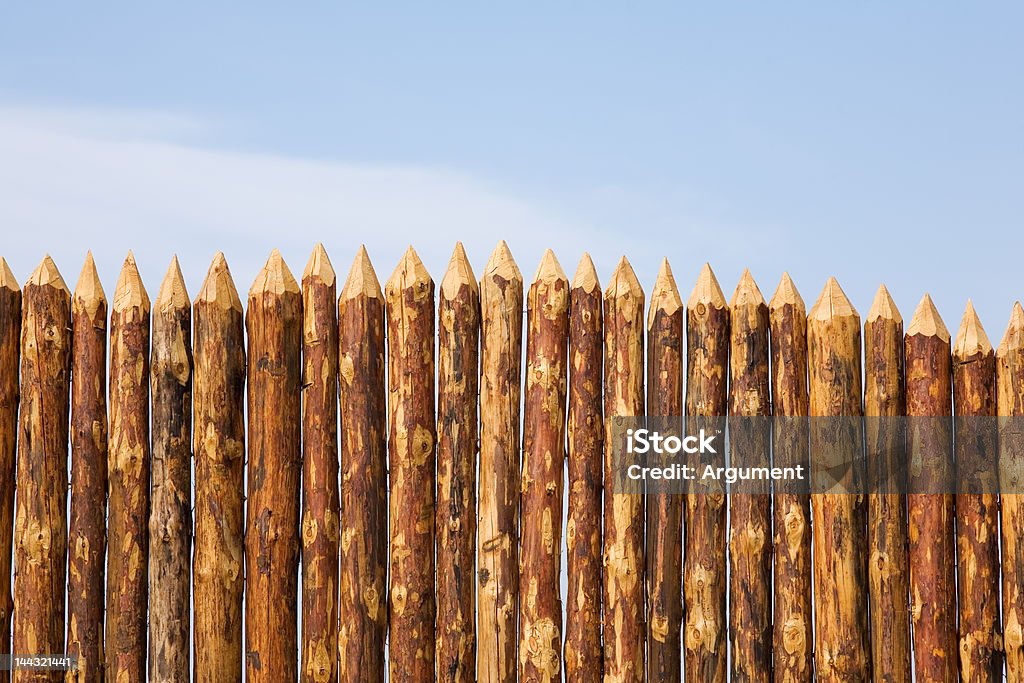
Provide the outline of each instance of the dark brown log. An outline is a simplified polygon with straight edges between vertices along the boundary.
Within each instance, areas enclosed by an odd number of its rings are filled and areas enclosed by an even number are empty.
[[[151,373],[152,397],[152,465],[149,580],[151,588],[149,612],[149,680],[154,682],[185,683],[190,682],[190,614],[192,534],[191,493],[192,379],[193,374],[191,305],[178,262],[175,255],[154,303]]]
[[[436,607],[434,598],[435,502],[435,479],[434,308],[434,284],[414,250],[410,246],[385,287],[388,340],[390,504],[389,680],[430,681],[434,676],[435,643],[434,628]]]
[[[645,610],[644,497],[643,492],[623,491],[618,468],[623,461],[611,451],[622,446],[621,439],[613,438],[614,418],[625,418],[625,424],[643,424],[644,413],[644,293],[629,262],[622,257],[604,294],[605,346],[605,376],[604,409],[606,418],[604,490],[604,607],[603,618],[604,640],[604,680],[608,683],[624,683],[645,681]]]
[[[299,287],[276,248],[249,290],[246,320],[249,353],[248,374],[248,489],[246,539],[246,681],[276,683],[298,679],[297,637],[300,479],[301,471],[301,387],[302,299]]]
[[[813,635],[810,502],[806,481],[777,484],[774,502],[774,577],[775,603],[773,633],[773,663],[775,680],[788,683],[809,683],[813,677]],[[770,302],[772,409],[776,417],[773,448],[775,465],[781,467],[809,467],[807,417],[808,411],[807,359],[807,324],[805,304],[788,273],[784,273],[777,289]]]
[[[808,315],[809,400],[812,476],[813,543],[814,555],[815,662],[818,679],[825,681],[868,681],[871,675],[867,577],[866,511],[862,496],[863,478],[856,466],[862,459],[863,442],[861,436],[862,394],[860,318],[835,279],[830,278]]]
[[[458,242],[441,285],[438,310],[438,475],[436,518],[437,594],[437,644],[436,681],[451,683],[470,683],[475,680],[476,651],[475,632],[476,465],[478,432],[477,401],[479,370],[480,303],[478,286],[462,244]]]
[[[516,680],[519,573],[518,556],[520,485],[520,420],[523,284],[522,277],[505,242],[501,240],[486,266],[480,283],[481,315],[480,446],[478,553],[478,624],[477,676],[480,683],[512,683]]]
[[[520,683],[560,683],[562,679],[561,655],[562,615],[560,572],[566,406],[569,282],[550,248],[544,255],[527,296],[527,339],[522,482],[520,608],[519,679]]]
[[[682,620],[682,519],[683,497],[680,491],[664,490],[648,494],[646,507],[648,632],[647,637],[648,659],[647,677],[652,683],[681,681],[682,667],[680,640]],[[684,317],[685,311],[669,262],[664,259],[652,290],[648,319],[648,364],[647,413],[649,420],[657,421],[657,429],[665,436],[681,436],[682,426]]]
[[[687,496],[685,506],[684,581],[685,622],[684,637],[684,669],[687,682],[724,683],[727,673],[726,617],[726,562],[727,528],[724,486],[716,487],[714,482],[704,481]],[[703,428],[711,434],[723,429],[728,399],[727,387],[729,366],[729,312],[727,302],[709,265],[705,264],[687,305],[687,365],[686,398],[687,432],[693,434]]]
[[[909,469],[908,521],[913,652],[916,678],[920,680],[953,682],[957,680],[957,646],[954,515],[954,497],[952,493],[951,390],[950,336],[929,296],[925,294],[906,331],[905,344],[907,414],[909,418],[908,447]]]
[[[388,534],[384,300],[377,277],[364,247],[360,247],[339,299],[339,360],[341,431],[341,548],[339,666],[341,681],[360,680],[369,683],[383,683],[385,676],[384,649],[387,625]]]
[[[246,366],[243,309],[223,253],[217,253],[194,303],[194,409],[195,495],[195,550],[193,570],[194,632],[194,671],[196,683],[240,683],[242,679],[242,624],[243,606],[245,431],[244,419]]]
[[[108,556],[106,646],[106,678],[117,683],[140,683],[147,678],[147,633],[150,485],[150,447],[149,400],[150,302],[130,252],[120,273],[112,304],[110,335],[110,393]]]
[[[907,527],[904,488],[905,452],[904,431],[899,423],[905,413],[903,320],[886,288],[882,284],[864,323],[865,375],[864,401],[870,489],[868,497],[868,531],[869,557],[868,568],[873,675],[876,681],[909,682],[911,678],[910,651],[909,566],[907,552]]]
[[[6,261],[0,257],[0,643],[10,643],[13,605],[11,574],[13,554],[13,530],[19,391],[19,364],[22,292]],[[0,671],[0,683],[10,683],[10,671]]]
[[[770,483],[752,481],[737,488],[730,497],[730,582],[731,680],[767,683],[772,680],[772,522]],[[769,309],[749,270],[745,270],[730,302],[730,415],[736,417],[730,430],[732,463],[740,467],[764,467],[769,464],[770,428],[766,418],[770,415],[769,338]]]
[[[1002,642],[1000,630],[1000,580],[998,522],[997,472],[994,466],[998,449],[993,419],[996,414],[996,362],[994,350],[969,300],[953,348],[953,402],[955,414],[955,455],[958,489],[955,501],[956,515],[960,681],[980,683],[1002,681]]]
[[[302,568],[302,659],[300,680],[306,683],[333,683],[337,680],[338,660],[339,474],[337,431],[338,417],[338,333],[335,274],[323,245],[317,244],[302,277],[303,317],[303,395],[302,438],[303,457]]]
[[[583,254],[570,289],[569,334],[570,361],[567,430],[568,494],[568,513],[566,529],[567,561],[566,627],[564,655],[566,679],[582,683],[599,683],[603,676],[601,641],[602,526],[603,450],[602,364],[603,346],[602,295],[594,265],[588,254]]]

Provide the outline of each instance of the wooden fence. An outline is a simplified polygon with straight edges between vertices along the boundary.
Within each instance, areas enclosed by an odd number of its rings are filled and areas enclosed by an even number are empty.
[[[768,303],[747,271],[728,302],[708,265],[685,306],[667,261],[662,265],[645,312],[645,294],[627,259],[620,260],[603,294],[592,261],[585,254],[571,282],[548,250],[528,289],[503,241],[477,280],[459,244],[438,291],[411,247],[382,290],[365,249],[360,249],[339,295],[327,253],[318,245],[298,283],[275,250],[242,304],[222,253],[191,302],[175,259],[152,304],[130,253],[109,307],[90,255],[72,294],[48,256],[20,290],[4,260],[0,266],[0,654],[74,656],[67,681],[383,681],[569,681],[910,681],[988,681],[1024,679],[1024,506],[1018,493],[806,494],[779,486],[773,493],[631,494],[613,490],[612,418],[686,415],[688,429],[727,416],[1024,416],[1024,309],[1015,304],[1003,342],[994,350],[970,304],[954,341],[926,295],[907,328],[883,285],[864,322],[833,278],[809,312],[787,274]],[[998,441],[958,430],[956,441],[913,429],[906,440],[870,423],[863,437],[874,452],[932,467],[948,451],[966,463],[978,449],[998,449],[1002,472],[1024,475],[1024,432],[1008,428]],[[835,430],[775,430],[771,435],[776,465],[805,465],[815,450],[837,447]],[[14,681],[65,680],[65,673],[17,668]]]

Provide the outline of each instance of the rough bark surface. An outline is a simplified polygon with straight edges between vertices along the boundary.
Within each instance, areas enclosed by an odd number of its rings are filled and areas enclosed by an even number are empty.
[[[502,240],[490,258],[480,283],[481,312],[480,449],[478,528],[478,613],[477,678],[482,683],[513,683],[516,677],[519,576],[518,558],[520,485],[520,421],[523,279],[506,244]]]
[[[861,335],[860,318],[834,278],[830,278],[808,316],[809,410],[811,421],[812,494],[815,598],[815,662],[818,679],[826,681],[868,681],[871,677],[870,642],[868,615],[866,513],[864,497],[856,492],[862,485],[856,468],[849,468],[847,464],[860,462],[862,447],[859,419],[862,415]],[[821,493],[817,481],[819,471],[829,476],[837,465],[843,465],[842,474]]]
[[[26,283],[23,292],[21,351],[20,426],[17,466],[17,497],[14,528],[15,550],[13,654],[32,656],[64,653],[65,640],[64,609],[66,546],[66,512],[69,400],[72,338],[70,294],[53,261],[47,256]],[[61,672],[18,669],[13,674],[13,681],[60,681]]]
[[[996,462],[998,447],[991,420],[996,414],[996,362],[994,350],[972,305],[969,301],[953,349],[953,402],[955,414],[955,457],[959,490],[955,498],[957,546],[957,580],[959,620],[960,681],[981,683],[1002,681],[1002,643],[1000,630],[998,521],[997,472],[991,465]]]
[[[589,256],[584,253],[570,288],[569,331],[569,378],[567,427],[568,495],[568,512],[566,528],[567,563],[566,628],[564,651],[566,679],[583,683],[596,683],[602,680],[601,621],[602,526],[601,519],[603,476],[603,438],[602,373],[603,339],[602,295],[595,268]]]
[[[813,679],[813,639],[810,500],[805,483],[777,484],[774,502],[774,553],[775,599],[773,634],[773,657],[774,679],[782,683],[806,683]],[[809,466],[807,419],[808,411],[807,356],[807,325],[805,304],[788,274],[784,275],[769,305],[771,353],[772,410],[777,419],[774,435],[774,464],[781,467]]]
[[[687,682],[723,683],[727,674],[726,616],[726,561],[727,527],[724,488],[703,486],[687,494],[684,514],[685,528],[683,591],[685,604],[684,653],[684,670]],[[711,433],[722,430],[728,405],[727,387],[729,367],[729,310],[719,285],[709,266],[705,264],[687,306],[687,366],[686,397],[687,433],[694,434],[702,428]]]
[[[644,293],[629,263],[624,257],[619,263],[605,292],[604,303],[605,337],[605,381],[604,404],[605,416],[604,581],[604,679],[606,683],[624,683],[645,680],[645,556],[644,531],[645,513],[643,492],[624,491],[618,474],[624,461],[613,450],[623,448],[622,440],[613,438],[617,430],[615,418],[624,418],[620,426],[644,424]]]
[[[129,253],[121,272],[112,303],[110,330],[110,392],[108,553],[106,647],[106,678],[117,683],[140,683],[147,679],[147,630],[150,485],[150,425],[149,421],[150,373],[150,302],[142,283],[133,256]]]
[[[365,248],[360,248],[339,299],[339,366],[340,410],[343,427],[341,434],[341,552],[339,654],[340,681],[360,680],[370,683],[383,683],[385,676],[384,646],[387,626],[387,603],[388,534],[384,298]]]
[[[680,641],[682,618],[682,517],[683,497],[678,490],[648,492],[646,509],[647,547],[647,643],[648,655],[647,678],[651,683],[681,681],[682,667]],[[648,355],[647,414],[649,419],[658,421],[658,429],[665,435],[681,436],[683,405],[683,333],[685,310],[667,258],[663,263],[652,290],[648,319]],[[663,466],[670,463],[666,460],[654,464]]]
[[[16,451],[18,423],[20,340],[22,293],[6,261],[0,257],[0,643],[10,643],[13,605],[11,578],[13,551],[14,494],[16,475]],[[0,683],[9,683],[10,671],[0,671]]]
[[[926,294],[906,331],[905,344],[907,415],[914,420],[909,423],[908,442],[909,474],[908,519],[912,631],[915,672],[918,680],[951,682],[957,680],[956,556],[954,530],[954,497],[952,493],[951,390],[950,336],[930,298]]]
[[[569,283],[552,250],[547,250],[527,296],[527,335],[522,482],[522,532],[521,543],[519,677],[520,683],[553,683],[562,681],[561,653],[562,633],[561,567],[563,479],[564,473],[567,372]]]
[[[192,551],[191,471],[192,389],[193,373],[191,307],[184,280],[175,256],[154,303],[151,372],[152,404],[152,464],[149,583],[155,589],[150,591],[149,622],[149,681],[170,683],[188,683],[190,679],[190,599],[191,589],[190,562]]]
[[[478,430],[477,413],[480,319],[479,289],[464,250],[459,242],[441,285],[438,312],[438,475],[436,518],[437,596],[437,637],[436,680],[449,683],[469,683],[475,680],[476,651],[475,631],[476,463]]]
[[[338,333],[335,274],[323,246],[318,243],[304,272],[302,281],[303,319],[302,446],[303,450],[302,577],[302,659],[300,680],[306,683],[332,683],[337,680],[338,658],[339,474],[337,435],[338,413]]]
[[[246,555],[246,681],[276,683],[298,679],[297,637],[300,479],[301,471],[301,391],[302,301],[299,287],[279,253],[275,249],[249,291],[246,321],[249,353],[248,374],[248,499],[245,543]]]
[[[195,609],[193,633],[195,683],[239,683],[242,679],[242,622],[243,608],[245,424],[244,420],[246,367],[243,309],[224,256],[218,252],[194,303],[194,423],[193,442],[195,458],[195,547],[193,571],[193,598]]]
[[[904,431],[898,423],[905,413],[903,321],[889,293],[882,285],[864,324],[865,387],[864,398],[869,479],[872,487],[868,496],[868,527],[870,624],[874,680],[880,682],[907,683],[911,680],[910,651],[909,568],[907,550],[906,502],[903,494],[905,461]]]
[[[772,519],[770,483],[752,481],[734,488],[729,500],[730,514],[730,628],[732,641],[731,680],[766,683],[772,679]],[[770,330],[768,306],[749,272],[745,270],[730,303],[730,415],[737,417],[730,432],[732,461],[735,466],[762,467],[768,464],[767,456],[770,452],[770,428],[767,420],[746,418],[764,418],[770,415],[769,334]]]
[[[430,681],[434,676],[435,645],[434,628],[436,607],[434,592],[436,427],[434,407],[434,283],[410,246],[385,287],[388,338],[390,505],[389,680]]]

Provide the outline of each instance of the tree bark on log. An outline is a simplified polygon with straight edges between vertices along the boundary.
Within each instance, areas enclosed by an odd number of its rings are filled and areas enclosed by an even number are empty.
[[[777,482],[774,503],[774,585],[773,664],[775,680],[781,683],[809,683],[813,677],[813,637],[810,500],[806,480],[801,482]],[[773,448],[775,466],[780,467],[804,467],[806,472],[809,465],[807,420],[808,409],[807,360],[807,321],[805,304],[788,273],[784,273],[778,287],[769,304],[771,352],[772,412],[776,416]]]
[[[648,656],[647,679],[652,683],[680,682],[682,672],[680,638],[682,619],[682,491],[670,489],[648,493],[646,510],[647,546],[647,593],[648,609],[647,640]],[[682,436],[683,390],[683,331],[685,310],[669,264],[665,258],[653,286],[648,316],[648,366],[647,411],[650,429],[658,429],[665,436]],[[674,458],[658,459],[653,465],[662,466],[670,464]]]
[[[564,656],[566,679],[582,683],[599,683],[603,677],[601,638],[602,527],[601,520],[603,480],[603,436],[602,373],[603,337],[602,295],[595,268],[588,254],[583,254],[570,288],[569,333],[569,377],[567,431],[568,494],[568,515],[566,529],[567,563],[566,626]]]
[[[629,490],[620,477],[627,456],[616,450],[622,448],[622,441],[615,432],[622,427],[642,425],[644,421],[644,293],[628,261],[623,257],[612,276],[604,297],[605,341],[605,385],[604,402],[605,418],[604,530],[604,679],[606,683],[624,683],[645,681],[645,598],[644,496],[642,483],[637,491]]]
[[[273,683],[298,679],[297,635],[299,540],[299,509],[301,462],[301,385],[302,299],[299,287],[276,248],[249,291],[246,321],[249,352],[248,375],[248,430],[249,438],[247,528],[246,533],[246,681]]]
[[[505,242],[501,241],[486,266],[480,283],[481,313],[480,451],[478,526],[478,618],[477,676],[480,683],[513,683],[516,679],[519,576],[518,555],[520,487],[520,420],[523,282],[522,277]]]
[[[155,588],[149,594],[149,681],[168,683],[190,683],[190,598],[191,590],[190,561],[192,553],[191,469],[192,391],[193,370],[191,304],[177,260],[175,256],[154,303],[151,373],[152,397],[152,477],[151,493],[149,585]]]
[[[109,480],[107,609],[106,639],[106,679],[120,683],[141,683],[147,679],[147,625],[151,451],[150,447],[149,400],[150,302],[137,269],[133,255],[129,253],[120,274],[112,305],[110,332],[110,423],[108,460]]]
[[[950,336],[929,296],[925,294],[906,331],[905,344],[907,411],[909,420],[908,447],[909,473],[908,517],[911,607],[915,672],[919,680],[952,682],[957,680],[957,630],[955,569],[956,563],[952,458]]]
[[[242,305],[223,254],[217,253],[194,303],[194,426],[193,439],[195,459],[195,548],[193,572],[194,629],[193,636],[195,682],[200,683],[240,683],[242,679],[243,564],[244,560],[245,392],[246,369],[244,319]]]
[[[562,605],[560,583],[567,374],[569,282],[550,248],[544,255],[527,297],[527,337],[524,435],[522,477],[522,533],[521,542],[519,683],[561,683]]]
[[[731,680],[765,683],[772,680],[772,528],[771,487],[769,482],[751,481],[734,487],[730,500],[730,628],[732,635]],[[735,417],[730,430],[732,463],[740,467],[764,467],[770,465],[770,427],[767,419],[770,414],[769,334],[770,328],[768,307],[749,270],[745,270],[730,302],[730,415]]]
[[[811,459],[815,600],[815,661],[818,678],[824,681],[867,681],[871,678],[870,639],[868,624],[866,517],[864,498],[857,490],[863,488],[861,423],[862,411],[861,339],[860,318],[835,279],[830,278],[808,316],[809,384],[809,411],[811,418]]]
[[[385,676],[385,646],[387,623],[388,528],[384,300],[377,277],[364,247],[360,247],[339,299],[339,362],[341,431],[341,551],[339,657],[340,681],[358,680],[370,683],[383,683]]]
[[[724,486],[717,486],[711,481],[690,488],[685,504],[684,597],[685,606],[684,665],[686,680],[696,683],[725,683],[727,671],[726,618],[727,526]],[[709,265],[705,264],[687,305],[687,366],[686,397],[687,433],[696,433],[701,429],[713,434],[724,429],[728,398],[727,387],[729,367],[729,309],[721,289]]]
[[[335,274],[323,245],[317,244],[302,277],[303,319],[302,446],[303,450],[302,579],[302,660],[300,680],[304,683],[333,683],[337,680],[338,666],[339,473],[338,450],[338,357],[339,353]]]
[[[903,321],[887,289],[881,285],[864,324],[865,387],[864,398],[870,491],[868,497],[869,589],[872,660],[875,680],[910,683],[911,679],[909,576],[905,490],[905,450],[904,431],[900,424],[905,414]]]
[[[66,560],[66,513],[69,400],[72,338],[70,294],[53,261],[47,256],[25,284],[22,299],[20,422],[17,467],[17,496],[14,531],[15,551],[13,654],[27,656],[64,653],[64,607]],[[62,677],[59,672],[16,669],[12,677],[14,681],[58,681]]]
[[[22,306],[22,294],[18,284],[5,259],[0,256],[0,642],[10,643],[13,605],[11,577],[14,544],[13,529],[19,394],[19,373]],[[10,671],[0,671],[0,683],[10,683]]]
[[[479,371],[480,307],[478,286],[462,244],[458,242],[441,285],[438,309],[438,475],[436,518],[437,594],[437,638],[436,681],[450,683],[469,683],[475,680],[476,651],[475,620],[476,468],[478,427],[477,406]]]
[[[434,631],[436,609],[434,591],[436,426],[434,404],[434,284],[414,250],[410,246],[385,287],[385,295],[388,333],[390,506],[389,664],[390,680],[429,681],[434,677],[435,644]]]

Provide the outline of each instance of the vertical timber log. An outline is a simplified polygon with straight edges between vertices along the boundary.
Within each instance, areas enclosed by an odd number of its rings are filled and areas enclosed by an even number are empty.
[[[5,259],[0,258],[0,641],[6,645],[11,642],[11,632],[13,603],[11,579],[12,574],[13,544],[14,495],[16,475],[16,454],[18,425],[19,377],[22,293],[16,280]],[[10,683],[10,671],[0,671],[0,683]],[[99,626],[102,632],[102,606]]]

